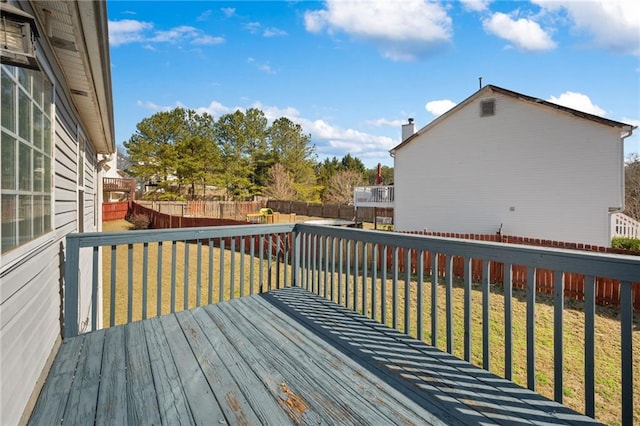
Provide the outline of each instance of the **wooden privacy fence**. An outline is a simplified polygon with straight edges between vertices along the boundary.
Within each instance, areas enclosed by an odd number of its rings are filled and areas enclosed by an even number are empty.
[[[238,202],[234,201],[146,201],[137,202],[141,205],[149,209],[172,216],[181,217],[199,217],[223,219],[245,220],[247,214],[256,213],[266,205],[263,201]]]
[[[245,225],[250,224],[245,221],[223,218],[195,217],[179,216],[167,214],[142,205],[136,202],[131,202],[129,215],[141,214],[146,215],[150,221],[150,227],[154,229],[162,229],[183,228],[194,227],[215,226],[238,225]]]
[[[241,220],[245,218],[249,214],[253,214],[259,212],[261,208],[265,207],[264,201],[232,202],[197,201],[188,201],[185,210],[185,215],[190,216],[194,216],[216,218],[231,218]]]
[[[374,223],[376,216],[393,217],[393,208],[358,207],[357,209],[352,205],[318,203],[314,203],[295,201],[269,200],[266,205],[274,211],[286,214],[293,213],[299,215],[335,219],[350,220],[354,220],[358,222],[369,222]]]
[[[119,202],[104,202],[102,205],[102,221],[108,221],[125,219],[127,215],[129,208],[129,201],[123,201]]]
[[[425,235],[476,240],[561,248],[638,256],[640,253],[598,246],[510,236],[473,234],[411,232],[411,234]],[[603,306],[618,307],[620,302],[620,281],[606,278],[596,277],[596,304]],[[564,291],[565,297],[584,302],[585,294],[585,277],[581,274],[565,272],[564,277]],[[536,269],[536,292],[546,294],[553,295],[554,283],[553,270]],[[513,288],[526,289],[527,279],[527,267],[519,265],[511,265]],[[492,284],[503,284],[505,271],[504,264],[499,262],[490,262],[489,279]],[[457,279],[464,279],[464,261],[462,257],[454,256],[452,264],[452,275]],[[473,282],[480,282],[482,278],[482,259],[472,259],[471,266],[471,274]],[[406,271],[406,260],[405,249],[399,247],[397,258],[398,271],[402,272]],[[438,254],[438,277],[444,278],[446,269],[445,254]],[[424,273],[431,276],[431,252],[424,252]],[[417,273],[417,252],[411,250],[410,257],[410,270],[412,274]],[[633,306],[635,311],[640,311],[640,289],[634,292]],[[393,250],[387,250],[386,254],[388,269],[393,264],[394,258]],[[378,255],[382,257],[382,247],[378,247]],[[640,287],[639,281],[635,286]]]

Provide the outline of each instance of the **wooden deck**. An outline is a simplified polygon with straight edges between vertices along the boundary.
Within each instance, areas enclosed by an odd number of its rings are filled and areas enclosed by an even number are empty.
[[[512,383],[298,288],[288,288],[99,331],[64,340],[31,419],[31,424],[210,424],[246,424],[250,425],[321,424],[580,424],[594,421]]]

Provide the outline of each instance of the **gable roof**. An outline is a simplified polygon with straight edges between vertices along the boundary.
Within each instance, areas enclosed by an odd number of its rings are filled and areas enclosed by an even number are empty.
[[[474,101],[478,98],[484,96],[488,93],[497,93],[522,101],[536,104],[555,109],[562,112],[567,113],[576,117],[595,122],[606,126],[619,128],[622,130],[631,131],[638,127],[632,125],[608,119],[549,102],[541,99],[519,93],[496,86],[492,85],[486,85],[445,113],[439,116],[395,147],[390,150],[391,155],[397,150],[404,146],[439,123]]]

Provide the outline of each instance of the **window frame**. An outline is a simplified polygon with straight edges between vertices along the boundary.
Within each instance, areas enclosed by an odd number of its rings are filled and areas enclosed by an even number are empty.
[[[11,94],[14,110],[11,116],[13,126],[2,126],[3,135],[12,139],[15,146],[14,162],[16,166],[14,173],[19,178],[19,161],[17,156],[21,146],[29,147],[30,158],[30,190],[19,189],[20,182],[15,182],[13,189],[1,189],[3,196],[15,195],[18,200],[20,196],[41,197],[41,208],[44,208],[48,196],[48,209],[42,212],[41,231],[34,229],[35,210],[37,206],[36,200],[31,198],[29,239],[22,243],[15,241],[13,246],[4,253],[0,252],[0,268],[3,275],[26,257],[33,255],[54,242],[55,238],[55,98],[55,82],[49,69],[43,67],[42,71],[25,70],[18,67],[2,64],[0,72],[8,76],[12,85]],[[22,94],[28,97],[30,125],[28,139],[21,135],[18,99]],[[36,170],[44,168],[41,184],[36,179]],[[31,73],[28,87],[23,86],[25,72]],[[35,129],[34,121],[37,113],[40,117],[42,125]],[[36,167],[37,158],[42,158],[44,162],[41,167]],[[33,77],[36,73],[40,75],[44,81],[36,81]],[[34,89],[39,91],[34,98]],[[48,175],[44,175],[48,165]],[[49,223],[44,220],[48,215]]]

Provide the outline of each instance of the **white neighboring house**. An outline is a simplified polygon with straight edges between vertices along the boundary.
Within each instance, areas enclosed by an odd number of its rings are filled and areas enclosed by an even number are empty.
[[[24,43],[9,44],[9,50],[2,44],[1,86],[2,116],[1,124],[0,187],[1,242],[0,267],[0,425],[21,424],[29,418],[33,405],[61,342],[61,293],[64,288],[63,268],[67,233],[101,231],[101,164],[97,158],[115,151],[106,1],[4,1],[0,3],[2,14],[1,36],[4,41],[14,27],[19,31],[12,34],[28,34],[21,41],[29,41],[28,31],[35,33],[35,55],[22,55],[16,52]],[[91,289],[80,281],[80,312],[79,327],[87,331]],[[81,256],[80,277],[91,277],[90,252]],[[15,54],[15,59],[32,58],[24,63],[35,69],[29,69],[12,61]]]
[[[592,115],[498,87],[487,85],[416,132],[412,120],[403,126],[403,141],[390,151],[394,159],[395,206],[394,221],[397,231],[423,231],[510,235],[609,246],[611,241],[610,214],[624,210],[624,139],[632,134],[634,126]]]

